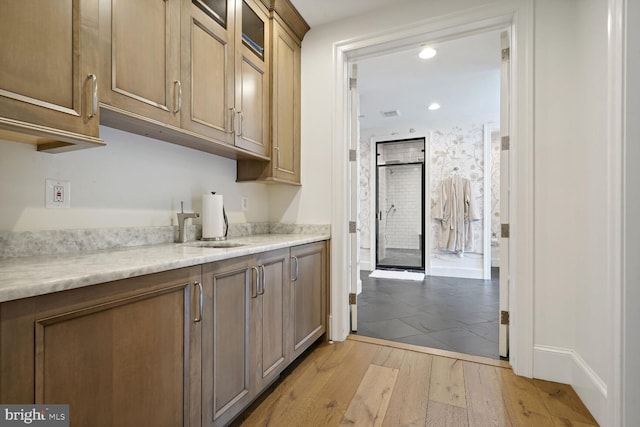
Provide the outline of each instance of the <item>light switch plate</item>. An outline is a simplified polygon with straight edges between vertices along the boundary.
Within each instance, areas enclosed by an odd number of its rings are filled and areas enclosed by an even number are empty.
[[[47,179],[45,181],[45,208],[70,208],[70,181],[65,180]]]

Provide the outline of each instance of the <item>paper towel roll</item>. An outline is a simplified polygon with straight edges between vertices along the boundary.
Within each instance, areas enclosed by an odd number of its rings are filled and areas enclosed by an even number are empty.
[[[225,224],[223,210],[223,196],[215,194],[204,194],[202,204],[202,239],[209,239],[225,237]]]

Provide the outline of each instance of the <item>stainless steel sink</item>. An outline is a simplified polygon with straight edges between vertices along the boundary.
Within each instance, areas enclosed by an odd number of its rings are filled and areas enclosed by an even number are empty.
[[[202,241],[198,242],[193,242],[186,245],[186,246],[206,248],[230,248],[246,246],[248,244],[243,243],[228,241]]]

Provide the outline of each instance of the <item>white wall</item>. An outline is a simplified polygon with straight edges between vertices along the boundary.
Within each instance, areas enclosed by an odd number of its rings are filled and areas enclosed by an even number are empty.
[[[399,7],[399,2],[395,2],[389,7],[345,21],[319,26],[310,30],[304,38],[302,48],[302,188],[296,190],[282,186],[270,188],[269,192],[272,202],[271,220],[276,221],[304,223],[331,223],[331,207],[334,200],[331,193],[332,178],[337,174],[331,168],[331,145],[333,132],[332,121],[334,113],[333,44],[339,41],[404,27],[407,23],[425,20],[436,16],[445,15],[461,8],[477,7],[491,0],[438,0],[426,2],[422,0],[407,0]]]
[[[185,211],[201,212],[201,197],[204,192],[215,191],[224,195],[226,208],[231,213],[232,223],[241,220],[241,195],[249,197],[249,209],[245,216],[248,221],[267,221],[269,217],[269,202],[265,184],[245,183],[235,184],[236,161],[102,126],[100,132],[107,145],[103,147],[58,154],[39,153],[34,146],[13,142],[0,142],[0,231],[12,231],[139,226],[161,226],[175,224],[180,201],[184,201]],[[71,209],[44,209],[45,178],[71,180]]]
[[[526,243],[533,248],[534,268],[534,326],[533,370],[536,377],[572,383],[600,423],[608,425],[607,396],[617,396],[605,392],[614,382],[611,356],[613,319],[610,291],[616,286],[603,263],[616,236],[611,236],[606,221],[610,212],[606,202],[612,190],[608,179],[606,106],[607,94],[607,34],[606,30],[607,2],[602,0],[534,0],[534,151],[533,155],[534,183],[533,240]],[[312,158],[303,150],[303,159],[324,171],[330,167],[329,141],[332,137],[332,119],[334,114],[333,43],[367,37],[410,25],[420,21],[481,6],[480,1],[411,1],[343,22],[312,29],[303,42],[303,120],[302,125],[303,149],[325,147],[322,156]],[[325,193],[331,184],[324,174],[319,174],[299,191],[301,199]],[[327,219],[332,214],[329,203],[321,209]],[[311,212],[299,210],[299,218],[304,219]]]
[[[537,0],[535,18],[535,214],[535,343],[534,374],[554,380],[571,383],[598,421],[604,424],[607,416],[607,388],[613,386],[613,316],[611,298],[614,283],[610,283],[607,261],[613,242],[608,220],[611,207],[608,202],[614,189],[610,187],[607,130],[607,58],[607,2],[596,0]]]
[[[640,370],[637,365],[640,358],[640,334],[637,329],[640,324],[640,311],[637,306],[640,299],[640,265],[638,261],[640,254],[640,194],[638,187],[640,179],[640,119],[640,70],[640,2],[635,1],[627,1],[627,49],[626,132],[625,169],[624,196],[625,200],[624,291],[624,353],[623,414],[624,426],[629,427],[636,426],[640,421],[640,406],[637,402],[640,394]]]

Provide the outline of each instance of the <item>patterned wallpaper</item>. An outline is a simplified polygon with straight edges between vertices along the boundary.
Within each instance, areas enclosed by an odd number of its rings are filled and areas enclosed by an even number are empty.
[[[426,142],[426,151],[430,153],[431,160],[430,167],[431,189],[427,189],[427,199],[432,207],[435,202],[433,189],[443,179],[450,176],[454,167],[458,168],[457,173],[471,181],[478,205],[482,213],[482,209],[484,193],[483,182],[485,170],[484,159],[484,124],[471,124],[464,126],[456,126],[450,129],[433,131]],[[359,156],[360,168],[359,217],[361,236],[361,247],[369,250],[371,233],[375,233],[375,229],[370,229],[370,217],[376,213],[370,211],[370,197],[375,198],[375,170],[371,171],[371,142],[369,138],[363,137],[360,142]],[[491,245],[496,248],[499,243],[500,231],[499,202],[500,190],[500,141],[499,132],[493,131],[491,137],[491,221],[491,236],[493,241],[498,240]],[[475,251],[482,252],[483,245],[482,220],[473,224]],[[425,213],[429,214],[430,208]]]
[[[472,222],[473,244],[473,252],[482,252],[483,244],[483,238],[482,227],[484,215],[483,209],[484,191],[484,127],[480,125],[472,125],[464,128],[457,126],[447,131],[439,130],[432,132],[430,142],[431,166],[431,176],[430,203],[431,209],[437,203],[437,192],[435,191],[442,181],[456,174],[470,180],[472,192],[476,200],[476,204],[481,220]],[[435,243],[439,225],[436,221],[432,221],[432,250],[435,250]]]

